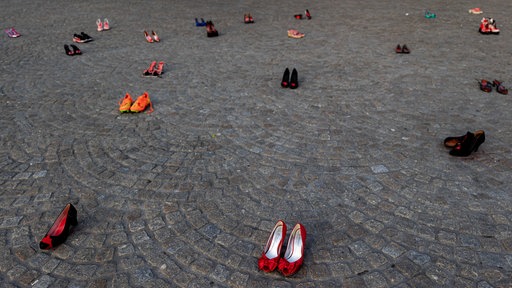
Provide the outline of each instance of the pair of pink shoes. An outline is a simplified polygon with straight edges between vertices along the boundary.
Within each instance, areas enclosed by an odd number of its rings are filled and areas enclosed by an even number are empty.
[[[295,225],[290,235],[286,250],[283,257],[281,257],[281,253],[282,245],[286,236],[286,232],[287,228],[285,223],[280,219],[275,225],[272,231],[262,254],[258,261],[258,266],[260,270],[267,272],[273,272],[276,268],[285,276],[290,276],[296,273],[301,267],[303,263],[306,237],[306,229],[302,224],[298,223]]]
[[[152,34],[150,36],[149,33],[146,31],[144,31],[145,38],[148,43],[159,42],[160,42],[160,39],[158,35],[152,30]]]
[[[110,27],[109,22],[107,18],[105,18],[103,22],[99,19],[98,18],[96,22],[97,26],[97,31],[101,32],[102,31],[106,30],[110,30]]]

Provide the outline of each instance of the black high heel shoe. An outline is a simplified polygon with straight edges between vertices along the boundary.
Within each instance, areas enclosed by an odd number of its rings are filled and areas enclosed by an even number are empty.
[[[292,71],[290,82],[290,87],[291,89],[295,89],[299,86],[298,79],[298,73],[296,69],[294,68]]]
[[[457,143],[449,153],[450,155],[455,156],[463,157],[468,156],[473,152],[479,151],[478,150],[479,146],[485,141],[485,132],[484,134],[483,130],[481,134],[474,134],[470,132],[466,132],[468,133],[463,137],[462,141]]]
[[[454,147],[459,143],[463,141],[466,136],[466,134],[465,135],[457,136],[451,136],[444,139],[444,146],[449,148],[453,148]],[[482,130],[477,130],[473,133],[475,137],[482,137],[482,142],[485,141],[485,132]],[[469,130],[467,133],[470,133]]]
[[[65,207],[60,214],[52,226],[40,242],[40,249],[50,249],[54,247],[63,243],[68,237],[71,225],[76,226],[77,224],[77,211],[73,205],[70,203],[65,206]]]
[[[68,56],[73,56],[74,54],[74,53],[66,43],[64,46],[65,51]]]
[[[286,68],[286,70],[284,72],[283,77],[281,82],[281,86],[284,88],[288,88],[290,83],[289,80],[290,82],[290,72],[288,68]]]

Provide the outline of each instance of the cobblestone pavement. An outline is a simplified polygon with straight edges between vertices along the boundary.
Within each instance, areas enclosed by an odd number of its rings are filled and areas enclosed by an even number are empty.
[[[23,35],[16,40],[0,35],[0,97],[2,101],[0,149],[0,280],[3,287],[444,287],[512,287],[511,96],[480,92],[476,79],[500,80],[511,86],[512,2],[505,0],[479,1],[334,1],[124,1],[2,0],[0,4],[1,28],[14,27]],[[291,227],[299,221],[308,229],[304,265],[293,278],[257,270],[257,260],[273,226],[281,218]],[[42,251],[37,245],[66,203],[76,205],[79,222],[65,243],[54,250]],[[468,158],[451,157],[442,143],[444,137],[484,129],[488,140]],[[151,114],[118,114],[118,102],[127,92],[135,97],[147,90],[156,110]],[[79,45],[84,55],[68,58],[62,46],[71,43],[72,35],[83,31],[95,38],[93,42]],[[279,85],[285,67],[299,70],[300,89],[282,89]],[[501,35],[480,35],[477,31],[481,16],[496,18]],[[167,63],[162,78],[143,78],[140,73],[154,60]],[[207,38],[205,28],[194,26],[194,17],[211,19],[220,33],[218,38]],[[144,42],[143,30],[155,30],[163,41],[151,44]],[[97,33],[95,20],[108,17],[112,30]],[[285,32],[292,27],[307,35],[302,39],[289,39]],[[314,19],[298,21],[292,17],[308,8]],[[412,51],[410,55],[395,54],[395,45],[406,44]],[[243,25],[243,14],[249,12],[255,17],[255,24]],[[482,7],[484,15],[468,14],[472,7]],[[425,8],[437,14],[435,19],[423,18]]]

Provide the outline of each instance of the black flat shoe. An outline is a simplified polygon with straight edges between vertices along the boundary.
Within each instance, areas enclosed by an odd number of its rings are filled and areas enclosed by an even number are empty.
[[[286,68],[284,72],[282,80],[281,85],[283,88],[288,88],[290,83],[289,84],[290,78],[290,72],[288,68]]]
[[[49,230],[40,242],[40,249],[50,249],[54,247],[63,243],[67,238],[69,234],[71,225],[76,226],[77,224],[77,211],[73,205],[71,203],[67,204]]]
[[[462,142],[466,136],[467,135],[462,135],[460,136],[451,136],[444,139],[444,146],[450,148],[452,148],[456,146],[457,144]],[[473,133],[475,137],[482,137],[483,141],[481,142],[485,141],[485,132],[482,130],[478,130]],[[466,133],[470,133],[469,131]]]
[[[477,136],[471,132],[467,132],[467,133],[462,140],[462,141],[457,144],[449,153],[450,155],[455,156],[464,157],[469,156],[472,152],[476,152],[481,144],[485,141],[485,135],[484,133],[480,134]]]
[[[292,71],[290,82],[290,86],[288,86],[292,89],[296,89],[299,85],[298,80],[298,73],[296,69],[294,68]]]

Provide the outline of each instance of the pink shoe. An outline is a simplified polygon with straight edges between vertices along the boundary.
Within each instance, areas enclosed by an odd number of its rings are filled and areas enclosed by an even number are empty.
[[[159,42],[160,40],[160,39],[157,34],[153,31],[152,30],[152,35],[155,42]]]
[[[147,31],[144,31],[145,39],[146,37],[147,42],[152,43],[153,43],[154,40],[153,39],[148,33]]]
[[[110,29],[109,22],[107,18],[105,18],[103,24],[103,30],[108,30]]]
[[[102,30],[103,32],[103,27],[102,23],[100,19],[97,19],[96,23],[97,25],[97,31],[101,32]]]
[[[21,36],[21,34],[17,32],[14,28],[9,28],[5,30],[6,34],[11,38],[16,38],[20,36]]]

